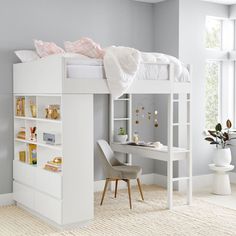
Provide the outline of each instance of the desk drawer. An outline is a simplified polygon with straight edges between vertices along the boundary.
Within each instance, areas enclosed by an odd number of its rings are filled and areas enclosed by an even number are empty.
[[[60,174],[61,173],[54,173],[43,169],[37,168],[36,173],[36,175],[35,188],[43,192],[59,199],[62,199],[62,178]]]
[[[13,179],[17,181],[26,185],[28,185],[34,187],[35,175],[35,173],[36,167],[25,163],[19,162],[21,161],[14,160],[13,163]]]

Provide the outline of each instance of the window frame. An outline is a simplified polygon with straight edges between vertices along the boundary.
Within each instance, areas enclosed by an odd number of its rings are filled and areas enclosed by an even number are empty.
[[[235,84],[236,78],[236,24],[236,20],[234,20],[226,18],[222,18],[211,16],[206,16],[205,25],[206,28],[206,23],[207,17],[209,17],[215,19],[220,20],[221,24],[221,45],[220,49],[216,48],[206,48],[206,44],[205,47],[205,64],[209,61],[213,61],[220,62],[220,71],[218,89],[219,94],[218,109],[218,118],[219,122],[226,122],[222,119],[225,119],[224,111],[223,107],[225,106],[223,98],[223,95],[228,93],[223,88],[228,86],[223,86],[224,81],[228,81],[227,80],[228,73],[224,73],[225,70],[227,70],[226,66],[227,67],[229,63],[223,63],[226,62],[234,62],[233,67],[233,104],[232,111],[233,117],[231,118],[235,129],[236,127],[235,123],[236,119],[236,113],[235,115],[236,107],[236,82]],[[235,32],[231,32],[233,33],[232,49],[224,49],[224,28],[227,24],[233,24],[233,28],[231,29]],[[206,116],[204,116],[204,126],[206,126]],[[210,127],[205,127],[206,130]],[[228,113],[230,113],[229,110]],[[206,110],[205,113],[206,115]]]

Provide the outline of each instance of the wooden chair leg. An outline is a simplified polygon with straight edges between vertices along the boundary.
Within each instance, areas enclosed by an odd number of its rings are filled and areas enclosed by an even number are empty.
[[[118,180],[119,179],[114,180],[116,181],[115,184],[115,196],[114,196],[116,199],[117,194]]]
[[[109,181],[109,179],[106,179],[106,180],[103,192],[101,201],[100,205],[104,204],[103,203],[103,202],[105,195],[106,191]]]
[[[143,194],[141,186],[140,179],[138,177],[137,180],[138,186],[142,200],[144,200]]]
[[[130,209],[132,209],[131,195],[131,189],[130,185],[130,181],[128,178],[127,183],[128,187],[128,191],[129,199]]]

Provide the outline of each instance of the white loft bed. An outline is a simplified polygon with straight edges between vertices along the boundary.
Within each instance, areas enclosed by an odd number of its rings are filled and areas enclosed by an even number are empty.
[[[52,194],[36,184],[29,188],[26,182],[24,186],[24,175],[28,167],[25,167],[24,171],[18,169],[16,164],[14,170],[14,183],[18,185],[14,190],[14,198],[18,203],[27,207],[34,212],[38,212],[58,225],[62,226],[75,223],[81,223],[93,219],[93,160],[94,156],[93,151],[94,141],[93,98],[94,94],[110,94],[106,79],[100,78],[69,78],[68,66],[73,58],[67,58],[57,55],[45,58],[32,62],[15,64],[13,73],[14,79],[14,96],[47,96],[51,97],[56,96],[61,98],[61,117],[62,137],[63,141],[61,147],[63,158],[63,169],[61,178],[58,182],[57,198],[51,198]],[[155,64],[155,66],[161,66],[166,68],[168,78],[162,80],[150,78],[135,80],[127,92],[131,95],[134,94],[168,94],[168,146],[159,152],[148,151],[148,158],[158,159],[167,162],[167,169],[168,209],[172,208],[173,182],[177,181],[188,180],[188,203],[191,204],[192,194],[192,166],[191,143],[191,118],[190,114],[191,102],[191,82],[176,82],[174,76],[174,66],[171,64]],[[186,160],[188,164],[188,173],[186,177],[180,178],[173,178],[173,161],[177,160]],[[28,195],[23,198],[22,195],[27,194],[26,189],[34,196],[37,201],[37,197],[40,191],[40,199],[48,199],[45,197],[50,197],[50,201],[45,201],[43,207],[39,207],[35,202],[30,201],[30,205],[26,200]],[[173,127],[179,126],[178,139],[178,144],[180,148],[173,147]],[[178,102],[178,123],[174,123],[173,118],[173,104]],[[130,151],[135,154],[145,154],[146,152],[139,148],[135,149],[131,146]],[[125,152],[120,145],[111,144],[115,151]],[[114,135],[112,122],[113,117],[113,113],[110,117],[110,136]],[[111,98],[110,110],[112,114],[114,111],[114,102]],[[50,173],[46,177],[50,181]],[[174,94],[178,94],[178,98],[175,98]],[[34,118],[25,117],[26,120]],[[16,123],[17,117],[14,118]],[[47,122],[45,118],[43,121]]]
[[[62,93],[99,94],[108,94],[110,93],[108,88],[106,79],[90,78],[90,79],[82,77],[77,79],[67,77],[68,74],[74,74],[72,73],[68,73],[68,69],[71,65],[70,63],[72,59],[75,60],[75,58],[68,58],[56,55],[55,56],[51,56],[35,61],[26,63],[14,64],[14,88],[16,93],[20,93],[24,90],[30,93]],[[175,82],[173,65],[160,63],[153,63],[155,67],[157,64],[161,67],[166,67],[168,79],[166,78],[160,80],[158,79],[151,78],[143,80],[141,79],[135,80],[127,93],[134,94],[164,94],[173,92],[174,93],[187,93],[191,91],[191,86],[189,82]],[[87,71],[94,67],[91,66],[87,69],[82,68]],[[152,63],[146,63],[150,65]],[[97,73],[101,75],[101,73]],[[20,85],[24,84],[24,86]]]

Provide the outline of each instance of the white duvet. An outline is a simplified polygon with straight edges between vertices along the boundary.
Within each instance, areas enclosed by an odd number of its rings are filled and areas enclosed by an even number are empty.
[[[141,52],[135,49],[126,47],[118,47],[112,46],[106,49],[104,59],[104,65],[108,86],[113,97],[115,99],[119,97],[123,94],[126,93],[129,88],[132,84],[136,75],[137,74],[141,63],[173,63],[174,67],[174,72],[176,81],[189,81],[188,71],[177,58],[168,55],[157,53],[147,53]]]

